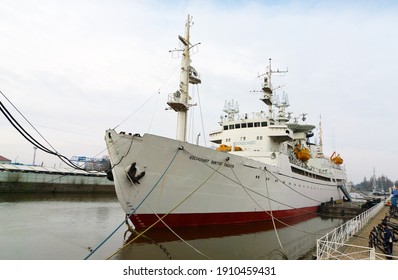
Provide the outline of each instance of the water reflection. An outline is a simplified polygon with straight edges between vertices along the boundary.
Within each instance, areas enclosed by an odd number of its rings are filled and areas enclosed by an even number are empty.
[[[155,228],[150,230],[115,255],[119,248],[137,236],[129,232],[125,233],[128,226],[124,225],[95,252],[89,259],[106,259],[113,255],[112,259],[167,259],[184,260],[207,259],[242,259],[246,260],[257,259],[310,259],[316,244],[316,238],[343,223],[343,219],[323,219],[314,214],[292,219],[284,219],[283,223],[276,222],[276,231],[271,221],[266,222],[216,226],[206,226],[187,228],[174,228],[175,234],[166,228]],[[114,195],[94,194],[0,194],[0,259],[24,259],[33,260],[48,259],[83,260],[89,253],[89,249],[97,247],[117,228],[124,222],[125,215]]]
[[[312,258],[311,250],[314,250],[317,238],[342,223],[342,219],[323,219],[315,214],[311,214],[291,219],[284,219],[282,223],[276,221],[276,231],[271,221],[255,223],[217,226],[205,226],[190,228],[177,228],[172,231],[166,228],[154,228],[141,235],[137,232],[131,233],[125,244],[132,242],[113,258],[118,259],[175,259],[179,260],[186,259],[267,259],[297,259],[304,258],[308,259]]]

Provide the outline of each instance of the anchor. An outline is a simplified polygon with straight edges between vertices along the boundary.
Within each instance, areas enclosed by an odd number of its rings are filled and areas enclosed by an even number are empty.
[[[130,167],[128,172],[127,173],[128,178],[130,178],[133,182],[134,183],[140,184],[139,180],[145,175],[145,171],[141,172],[140,174],[136,176],[137,172],[137,168],[136,163],[135,161],[134,163],[132,163]]]

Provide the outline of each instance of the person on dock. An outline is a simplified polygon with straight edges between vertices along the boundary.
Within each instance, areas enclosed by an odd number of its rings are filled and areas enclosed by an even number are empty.
[[[392,207],[397,208],[398,194],[398,184],[396,181],[394,189],[392,190],[391,205]]]
[[[392,232],[388,227],[388,226],[386,222],[382,222],[382,224],[384,235],[383,237],[385,252],[388,255],[390,255],[386,258],[390,259],[392,258],[393,248],[393,243],[394,237]]]

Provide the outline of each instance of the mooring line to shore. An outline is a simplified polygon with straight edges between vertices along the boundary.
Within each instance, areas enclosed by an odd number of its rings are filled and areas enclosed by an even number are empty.
[[[222,165],[219,165],[217,169],[214,169],[214,172],[211,173],[206,180],[202,183],[192,192],[184,199],[174,207],[167,213],[165,214],[138,235],[120,248],[107,258],[108,260],[111,258],[126,247],[132,243],[142,235],[144,234],[160,222],[161,222],[170,214],[187,200],[199,190],[214,174],[218,172]]]
[[[290,208],[295,209],[295,207],[286,204],[275,200],[269,197],[269,194],[266,196],[253,190],[252,189],[247,187],[242,184],[234,171],[232,170],[236,178],[237,182],[225,175],[221,173],[218,173],[224,176],[228,179],[234,182],[239,184],[258,207],[263,210],[266,214],[280,223],[286,226],[294,229],[301,232],[309,234],[319,236],[317,235],[321,236],[321,234],[310,232],[304,230],[288,224],[277,218],[272,216],[271,217],[272,213],[268,213],[270,212],[266,210],[249,194],[249,191],[261,197],[268,199],[269,202],[272,201],[288,207],[292,207]],[[320,214],[315,212],[311,212],[303,210],[304,215],[305,214]],[[264,170],[264,174],[266,174],[266,172],[270,173],[272,172],[268,170]],[[277,178],[274,174],[273,177]],[[323,215],[326,216],[328,215]]]
[[[177,149],[177,151],[167,167],[164,172],[152,188],[144,198],[137,206],[133,211],[132,210],[128,216],[129,219],[135,212],[144,202],[147,198],[152,192],[166,173],[174,161],[180,149]],[[112,236],[122,227],[125,222],[126,221],[122,221],[109,236],[104,239],[95,249],[90,252],[90,254],[85,257],[84,260],[86,260],[92,255],[109,240],[111,236]]]
[[[164,226],[167,228],[179,239],[189,247],[201,255],[211,260],[211,258],[196,248],[188,242],[185,240],[177,233],[163,220],[160,221],[165,225]],[[149,204],[145,201],[145,204],[159,220],[160,220],[161,217],[151,208]],[[133,185],[136,190],[138,190],[137,186],[132,182]]]
[[[279,236],[277,228],[275,222],[275,218],[274,218],[270,199],[268,199],[268,201],[269,207],[271,215],[271,219],[272,219],[273,226],[277,239],[282,251],[282,253],[285,253],[284,249]],[[268,198],[270,197],[269,193],[268,184],[268,180],[266,180],[266,176],[264,176],[265,178],[265,182],[267,194]]]

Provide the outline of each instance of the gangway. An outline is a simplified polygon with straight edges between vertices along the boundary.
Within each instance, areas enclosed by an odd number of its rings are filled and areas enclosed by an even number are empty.
[[[344,184],[340,185],[337,186],[340,188],[344,195],[347,199],[347,200],[351,202],[352,200],[352,199],[346,188]]]

